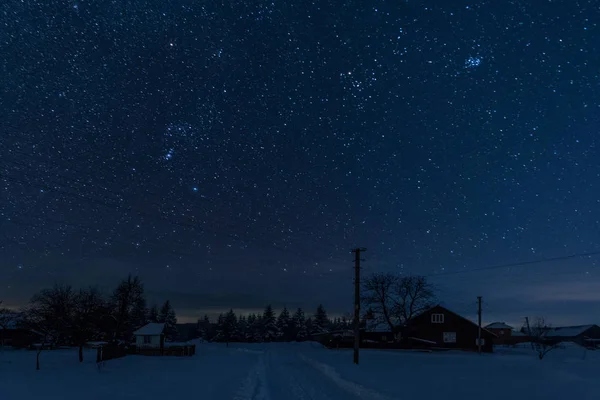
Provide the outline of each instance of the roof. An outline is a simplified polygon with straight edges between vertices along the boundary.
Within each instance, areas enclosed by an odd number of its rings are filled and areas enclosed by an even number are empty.
[[[135,335],[151,336],[158,335],[162,334],[164,329],[164,323],[150,323],[142,327],[133,333]]]
[[[467,322],[477,327],[479,326],[474,322],[469,319],[458,314],[439,304],[438,304],[420,313],[413,317],[411,321],[420,316],[430,312],[436,309],[439,309],[446,312],[450,313]],[[488,334],[494,337],[498,336],[494,333],[490,331],[485,328],[480,329],[487,334]],[[410,325],[410,320],[409,323]]]
[[[582,334],[589,329],[596,325],[583,325],[575,326],[559,327],[551,328],[543,334],[546,337],[574,337],[578,336]]]
[[[367,323],[366,331],[369,332],[390,332],[392,331],[388,323],[377,322],[379,323]]]
[[[512,330],[514,328],[510,326],[503,322],[494,322],[484,327],[487,329],[508,329]]]
[[[0,315],[0,329],[16,329],[20,328],[23,321],[23,314],[16,312],[7,312],[7,313]]]

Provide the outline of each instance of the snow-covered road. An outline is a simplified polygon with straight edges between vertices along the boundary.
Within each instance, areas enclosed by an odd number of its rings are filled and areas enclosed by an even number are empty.
[[[359,399],[372,400],[389,400],[389,398],[349,381],[343,379],[329,366],[312,359],[301,351],[290,351],[274,346],[260,354],[256,363],[252,368],[241,389],[238,393],[237,400],[336,400],[340,399],[355,400]]]
[[[361,351],[361,366],[352,365],[352,352],[327,350],[314,343],[235,344],[231,345],[200,343],[194,357],[155,357],[131,356],[109,361],[101,370],[95,365],[95,351],[86,351],[84,363],[79,364],[76,349],[45,351],[41,354],[41,371],[35,371],[35,352],[24,350],[0,350],[0,400],[82,400],[146,400],[180,398],[211,400],[386,400],[417,398],[434,398],[442,392],[446,398],[474,398],[485,392],[488,400],[503,400],[518,392],[522,398],[576,398],[580,400],[596,400],[600,398],[600,385],[597,378],[600,370],[600,353],[573,346],[552,352],[541,362],[530,349],[507,349],[494,354],[484,355],[456,352],[430,353]]]

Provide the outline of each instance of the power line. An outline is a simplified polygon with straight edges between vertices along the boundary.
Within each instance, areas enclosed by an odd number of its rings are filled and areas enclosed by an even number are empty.
[[[426,277],[433,277],[468,273],[484,271],[512,267],[533,265],[546,262],[550,262],[559,261],[576,258],[587,257],[595,256],[600,255],[600,251],[594,251],[596,252],[579,253],[563,256],[553,257],[536,260],[527,261],[514,263],[510,263],[492,266],[459,271],[452,271],[433,274],[423,275]]]

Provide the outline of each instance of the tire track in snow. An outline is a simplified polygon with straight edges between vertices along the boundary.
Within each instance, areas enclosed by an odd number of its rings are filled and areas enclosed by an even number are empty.
[[[260,353],[261,355],[258,361],[249,372],[242,385],[237,391],[234,400],[269,400],[271,399],[269,395],[268,388],[266,384],[266,367],[264,354]]]
[[[334,368],[328,365],[309,358],[302,354],[300,354],[300,358],[306,363],[324,375],[335,384],[346,392],[364,400],[393,400],[393,399],[356,383],[344,379],[340,375]]]

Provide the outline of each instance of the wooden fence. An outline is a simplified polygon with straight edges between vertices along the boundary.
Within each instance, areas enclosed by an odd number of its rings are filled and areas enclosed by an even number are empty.
[[[127,353],[127,349],[122,346],[114,345],[108,344],[110,345],[105,345],[97,348],[97,363],[99,363],[113,359],[118,358],[124,357]]]
[[[162,348],[149,348],[141,347],[135,348],[135,354],[149,356],[191,356],[195,355],[196,351],[196,345],[188,345],[186,346],[169,346]]]

